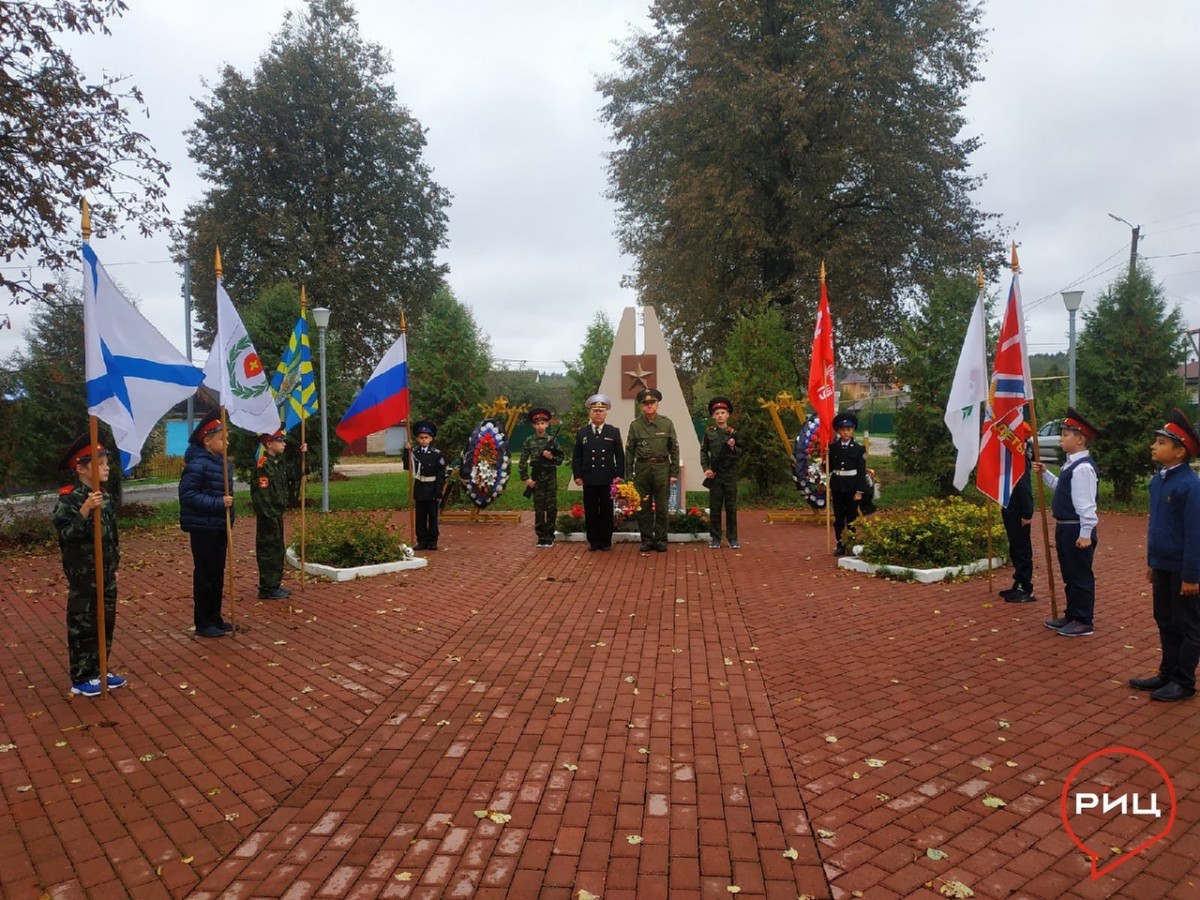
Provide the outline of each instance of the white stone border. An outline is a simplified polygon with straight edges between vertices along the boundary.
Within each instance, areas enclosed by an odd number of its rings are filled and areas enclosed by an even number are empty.
[[[989,561],[985,558],[966,565],[928,569],[917,569],[909,567],[871,564],[855,557],[846,556],[838,559],[838,567],[852,571],[869,574],[891,575],[926,584],[941,582],[950,577],[971,575],[987,570]],[[995,570],[1005,563],[1005,558],[992,558],[991,567]],[[861,548],[855,547],[856,552]]]
[[[423,568],[429,564],[425,558],[416,557],[407,560],[349,568],[338,568],[306,562],[303,570],[308,574],[337,582],[349,581],[384,574]],[[293,568],[300,569],[300,562],[293,549],[289,547],[286,552],[286,559]]]
[[[706,533],[668,533],[668,541],[674,543],[683,543],[699,541],[710,541],[710,536]],[[571,533],[555,532],[556,541],[577,542],[583,542],[587,540],[586,532],[580,531]],[[641,542],[641,536],[639,532],[613,532],[613,543]]]

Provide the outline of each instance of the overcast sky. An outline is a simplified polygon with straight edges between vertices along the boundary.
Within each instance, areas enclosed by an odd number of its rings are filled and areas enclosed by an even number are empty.
[[[603,197],[608,133],[599,120],[595,78],[615,70],[613,42],[646,25],[647,0],[565,3],[560,0],[357,0],[361,33],[392,53],[398,97],[427,130],[426,158],[436,181],[452,191],[448,247],[442,253],[454,294],[471,308],[498,361],[556,371],[577,355],[587,326],[598,309],[615,321],[636,299],[618,283],[632,264],[617,251],[613,205]],[[989,40],[983,75],[968,99],[969,132],[984,139],[973,165],[987,179],[976,197],[981,208],[999,213],[1018,245],[1031,353],[1066,349],[1067,316],[1057,292],[1069,286],[1085,290],[1083,312],[1128,263],[1130,228],[1107,213],[1143,226],[1140,250],[1191,328],[1200,327],[1200,91],[1200,3],[1188,0],[1133,4],[1111,0],[993,0],[984,11]],[[127,74],[144,92],[151,118],[136,122],[172,167],[168,205],[176,217],[203,192],[181,135],[195,120],[194,104],[226,62],[249,74],[297,0],[206,0],[202,3],[134,2],[125,17],[111,21],[113,35],[77,41],[76,61],[85,71]],[[169,258],[167,235],[144,241],[131,232],[92,241],[103,263],[169,339],[185,347],[180,274]],[[14,349],[29,318],[28,308],[8,306],[14,330],[0,332],[0,357]],[[837,309],[837,272],[829,272],[831,304]],[[311,298],[332,307],[337,325],[337,298]],[[1007,290],[1008,278],[990,287],[997,293]]]

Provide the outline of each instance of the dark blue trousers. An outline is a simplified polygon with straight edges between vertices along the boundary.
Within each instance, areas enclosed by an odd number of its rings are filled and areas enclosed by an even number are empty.
[[[1200,660],[1200,597],[1181,595],[1181,573],[1154,569],[1151,576],[1154,617],[1159,630],[1162,655],[1159,671],[1161,675],[1189,690],[1195,690],[1195,672]]]
[[[1097,530],[1093,530],[1089,547],[1082,549],[1076,547],[1075,543],[1080,533],[1079,523],[1067,524],[1056,524],[1055,533],[1056,551],[1063,580],[1066,599],[1065,610],[1066,617],[1089,625],[1093,624],[1093,617],[1095,597],[1095,581],[1092,564],[1097,544]]]

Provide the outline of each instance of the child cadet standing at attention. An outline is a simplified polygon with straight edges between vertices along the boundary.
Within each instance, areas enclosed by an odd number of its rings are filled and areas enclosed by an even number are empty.
[[[53,523],[59,539],[63,568],[68,584],[66,618],[69,672],[72,684],[71,693],[91,697],[101,695],[94,530],[93,512],[99,510],[102,532],[106,655],[110,654],[116,617],[116,575],[119,562],[119,536],[115,501],[100,487],[109,477],[108,451],[101,445],[95,444],[99,484],[93,484],[91,466],[93,453],[88,434],[84,434],[73,443],[61,460],[60,467],[70,474],[71,483],[61,488],[53,512]],[[105,672],[109,690],[126,685],[126,678]]]
[[[1098,475],[1095,462],[1089,453],[1090,444],[1100,436],[1100,431],[1085,419],[1069,406],[1062,427],[1061,444],[1066,460],[1057,478],[1038,460],[1032,464],[1047,486],[1053,489],[1052,512],[1055,519],[1055,544],[1066,596],[1065,616],[1045,621],[1045,626],[1067,637],[1092,636],[1095,593],[1093,562],[1096,546]]]
[[[431,420],[416,421],[413,426],[418,446],[411,450],[416,539],[415,550],[437,551],[440,532],[438,522],[439,506],[445,483],[447,465],[444,453],[432,445],[438,429]]]
[[[230,527],[234,519],[233,498],[228,492],[233,480],[232,462],[224,466],[226,434],[219,417],[219,411],[214,410],[203,418],[190,436],[179,487],[181,529],[189,535],[194,566],[193,581],[195,634],[203,638],[221,638],[233,630],[233,625],[223,620],[221,611],[228,544],[226,513]]]
[[[286,445],[286,435],[281,429],[272,434],[261,434],[260,439],[264,449],[257,463],[251,483],[251,499],[256,517],[256,558],[259,574],[258,599],[284,600],[290,596],[290,590],[282,587],[285,548],[284,531],[284,515],[288,501],[289,488],[285,461],[283,455]]]
[[[529,415],[535,434],[525,438],[519,464],[519,476],[526,486],[525,496],[532,496],[534,503],[534,525],[538,548],[553,547],[557,514],[557,480],[556,469],[564,461],[564,454],[555,436],[546,434],[552,414],[548,408],[536,407],[530,410]]]
[[[1195,695],[1195,673],[1200,660],[1200,479],[1190,467],[1191,460],[1200,454],[1200,437],[1181,409],[1173,409],[1166,424],[1158,430],[1151,448],[1151,459],[1160,469],[1152,478],[1149,487],[1151,501],[1147,543],[1148,579],[1152,587],[1153,614],[1160,634],[1161,657],[1158,673],[1150,677],[1130,679],[1129,684],[1137,690],[1151,691],[1151,699],[1162,701],[1182,700]]]
[[[830,481],[828,492],[832,502],[836,543],[834,554],[841,557],[849,552],[842,541],[843,531],[858,517],[859,505],[868,493],[866,458],[866,448],[854,439],[859,420],[852,413],[842,413],[835,416],[833,424],[837,437],[830,442],[827,450]]]
[[[734,429],[727,426],[732,410],[732,402],[727,397],[713,397],[707,407],[715,423],[706,429],[700,451],[700,461],[704,474],[704,485],[710,491],[710,549],[721,548],[722,529],[721,524],[723,510],[727,537],[730,549],[739,549],[737,521],[737,474],[739,450]]]

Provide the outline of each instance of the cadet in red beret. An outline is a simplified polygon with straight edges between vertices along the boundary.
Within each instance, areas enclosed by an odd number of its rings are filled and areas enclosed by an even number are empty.
[[[1056,522],[1055,534],[1056,550],[1064,585],[1066,599],[1065,616],[1045,621],[1045,626],[1067,637],[1092,635],[1095,592],[1093,565],[1096,544],[1098,473],[1095,462],[1088,452],[1091,444],[1102,433],[1070,406],[1062,426],[1061,448],[1067,458],[1058,476],[1051,474],[1040,461],[1033,462],[1034,470],[1041,474],[1045,485],[1053,489],[1052,512]]]
[[[284,515],[287,505],[289,492],[287,472],[283,456],[286,446],[286,433],[281,429],[273,433],[259,435],[263,450],[257,461],[254,476],[251,480],[251,499],[256,517],[256,558],[259,574],[258,599],[284,600],[292,593],[282,586],[283,564],[285,551],[284,528]]]
[[[729,548],[739,549],[737,518],[737,471],[740,452],[735,429],[728,426],[728,420],[733,411],[731,399],[719,395],[709,401],[708,410],[714,421],[706,430],[701,444],[700,461],[705,476],[703,484],[710,491],[710,548],[718,550],[721,546],[723,512]]]
[[[1195,673],[1200,660],[1200,479],[1190,467],[1191,460],[1200,455],[1200,437],[1181,409],[1172,409],[1166,424],[1156,431],[1150,458],[1160,468],[1150,481],[1149,489],[1151,501],[1147,543],[1148,579],[1152,587],[1153,613],[1160,635],[1161,657],[1157,675],[1131,679],[1129,683],[1134,689],[1149,691],[1152,699],[1162,701],[1182,700],[1195,695]]]

